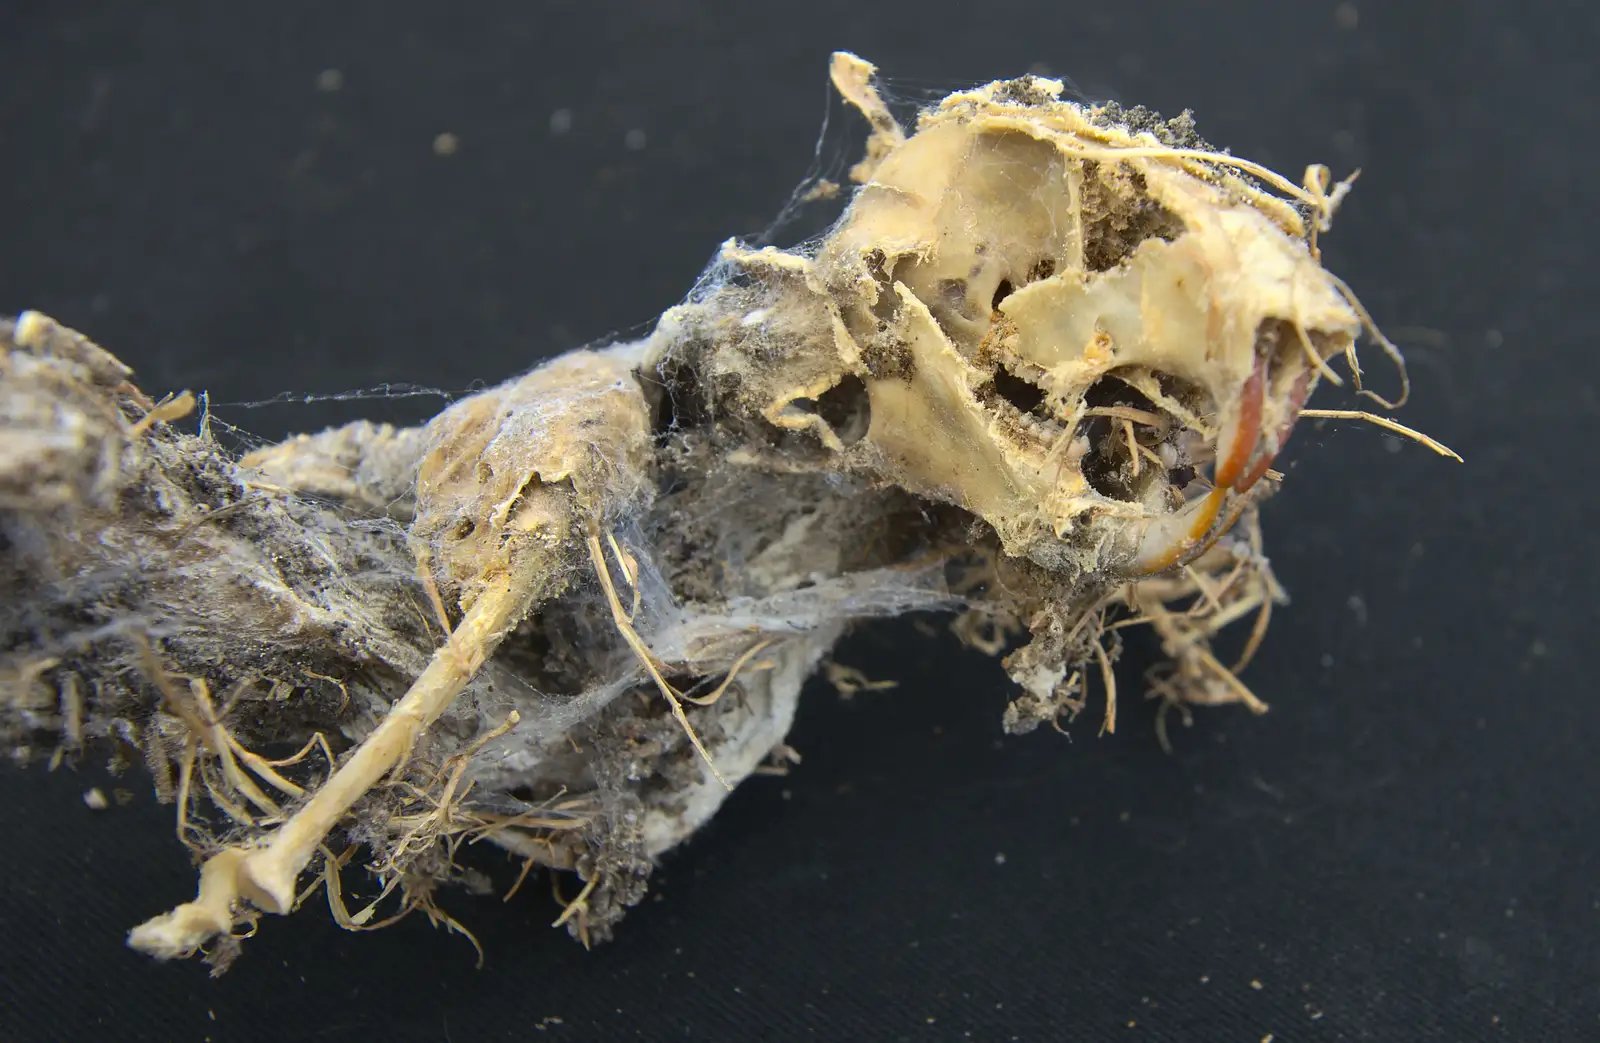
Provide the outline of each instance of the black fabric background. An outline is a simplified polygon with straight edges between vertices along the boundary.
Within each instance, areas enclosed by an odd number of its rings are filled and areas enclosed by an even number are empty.
[[[0,310],[37,307],[91,334],[136,366],[146,389],[207,388],[216,404],[407,382],[455,390],[505,377],[566,346],[640,331],[687,290],[721,238],[766,227],[808,166],[827,103],[825,59],[838,46],[872,58],[907,97],[1047,66],[1094,96],[1196,111],[1207,138],[1294,174],[1316,159],[1365,171],[1327,244],[1327,258],[1409,348],[1417,392],[1403,418],[1461,450],[1461,467],[1357,425],[1301,429],[1289,453],[1289,489],[1268,508],[1269,551],[1294,597],[1246,678],[1273,712],[1203,711],[1169,757],[1155,745],[1151,707],[1128,708],[1116,737],[1001,736],[1006,687],[996,664],[897,624],[856,634],[840,657],[902,687],[846,702],[816,685],[792,739],[806,760],[789,778],[751,780],[697,840],[671,856],[616,942],[587,953],[547,926],[556,909],[542,886],[513,900],[446,898],[489,950],[481,972],[467,943],[414,921],[376,935],[341,933],[319,906],[264,924],[230,975],[211,982],[200,964],[159,966],[122,947],[127,927],[189,895],[194,876],[141,777],[133,804],[95,815],[80,801],[97,768],[0,775],[0,1038],[142,1040],[828,1039],[833,1040],[1600,1040],[1600,772],[1596,769],[1594,458],[1600,404],[1595,346],[1596,8],[1580,2],[1360,2],[1354,29],[1331,2],[753,3],[83,3],[10,0],[0,10]],[[428,398],[217,410],[266,438],[367,414],[412,421],[440,404]],[[1152,650],[1137,645],[1121,673],[1130,692]],[[439,132],[460,136],[455,156],[432,153]],[[342,70],[340,92],[316,89],[326,68]],[[569,133],[548,129],[557,108],[572,110]],[[1358,404],[1330,387],[1319,405]]]

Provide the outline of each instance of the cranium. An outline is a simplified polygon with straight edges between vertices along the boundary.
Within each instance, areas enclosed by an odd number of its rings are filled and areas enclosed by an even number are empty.
[[[1331,355],[1348,351],[1362,328],[1361,314],[1316,258],[1303,213],[1198,149],[1185,120],[1134,129],[1111,112],[1061,101],[1061,84],[1033,77],[948,97],[905,139],[868,83],[871,66],[842,54],[835,59],[834,81],[876,127],[868,159],[853,173],[864,182],[844,218],[814,256],[725,246],[727,265],[753,273],[764,294],[705,334],[720,346],[701,362],[714,386],[729,377],[769,424],[813,436],[828,461],[961,506],[992,526],[1007,552],[1059,570],[1139,577],[1193,558],[1240,511],[1242,499],[1267,471]],[[729,308],[694,302],[664,323],[658,355],[683,351],[685,324]]]

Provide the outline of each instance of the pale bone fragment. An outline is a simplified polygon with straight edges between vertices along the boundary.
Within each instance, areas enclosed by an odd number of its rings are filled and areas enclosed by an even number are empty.
[[[352,930],[375,926],[373,908],[344,913],[337,877],[356,845],[367,844],[382,891],[451,924],[430,900],[433,884],[454,878],[456,845],[487,837],[533,864],[576,870],[586,884],[558,921],[581,938],[601,937],[640,894],[653,859],[697,830],[783,744],[801,689],[849,621],[919,610],[960,610],[962,640],[996,654],[1026,632],[1004,664],[1022,690],[1004,718],[1014,732],[1076,716],[1099,677],[1113,730],[1119,629],[1154,626],[1172,663],[1149,677],[1165,708],[1224,701],[1265,708],[1209,647],[1222,625],[1255,615],[1242,669],[1282,595],[1262,550],[1256,503],[1281,478],[1270,468],[1313,389],[1371,322],[1344,284],[1321,268],[1314,241],[1350,187],[1313,167],[1301,186],[1199,143],[1188,123],[1061,101],[1061,84],[1032,76],[955,94],[922,114],[909,137],[892,117],[861,58],[835,55],[833,81],[873,128],[853,199],[839,224],[811,251],[725,245],[700,287],[643,341],[563,356],[404,431],[358,423],[230,459],[214,442],[170,427],[194,401],[185,394],[152,404],[111,355],[33,312],[0,327],[0,513],[18,610],[4,620],[0,726],[16,750],[114,738],[141,752],[178,812],[180,837],[206,852],[196,899],[133,930],[129,944],[163,958],[210,949],[220,968],[236,953],[235,926],[297,905],[300,875],[319,857],[336,918]],[[270,762],[249,747],[290,742],[301,752]],[[231,820],[208,834],[201,794]]]

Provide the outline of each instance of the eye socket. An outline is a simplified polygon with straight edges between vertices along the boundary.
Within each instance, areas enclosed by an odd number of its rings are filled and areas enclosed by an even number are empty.
[[[1091,413],[1079,426],[1079,435],[1087,440],[1091,449],[1081,462],[1083,477],[1101,496],[1126,501],[1144,501],[1153,481],[1168,485],[1181,503],[1181,493],[1195,478],[1195,462],[1188,451],[1195,436],[1180,420],[1132,384],[1113,373],[1103,376],[1085,391],[1084,404]],[[1158,371],[1150,372],[1162,394],[1184,402],[1199,394],[1199,390],[1180,378]]]

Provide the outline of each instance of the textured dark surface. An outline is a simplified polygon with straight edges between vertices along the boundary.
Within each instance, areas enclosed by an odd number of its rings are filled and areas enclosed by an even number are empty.
[[[1295,434],[1288,492],[1268,508],[1269,550],[1294,596],[1246,678],[1274,712],[1207,711],[1162,755],[1146,708],[1124,712],[1118,736],[1001,738],[999,667],[900,625],[857,634],[841,657],[902,687],[843,703],[819,685],[801,712],[794,775],[748,783],[700,839],[671,857],[617,942],[587,954],[547,926],[556,909],[541,887],[512,900],[447,898],[489,951],[480,973],[467,944],[414,922],[375,935],[344,934],[317,907],[265,924],[231,974],[213,983],[199,963],[160,967],[122,948],[126,927],[188,895],[193,875],[142,778],[8,770],[0,780],[0,1039],[806,1039],[1523,1040],[1600,1038],[1600,773],[1592,749],[1600,715],[1584,653],[1595,627],[1592,455],[1600,429],[1592,286],[1598,17],[1583,3],[1402,2],[1334,3],[1114,4],[813,3],[781,16],[758,4],[303,4],[65,5],[14,0],[0,8],[0,311],[36,306],[91,334],[135,365],[146,388],[205,387],[219,403],[405,382],[459,390],[583,341],[636,330],[685,292],[720,238],[766,227],[808,165],[826,106],[824,59],[841,45],[875,60],[907,101],[1044,63],[1094,96],[1196,113],[1206,138],[1292,173],[1315,159],[1366,170],[1326,247],[1329,260],[1409,349],[1418,391],[1403,417],[1463,452],[1465,468],[1354,426]],[[219,410],[264,437],[369,413],[415,419],[439,403],[422,398]],[[133,789],[132,804],[93,814],[80,794],[92,783]],[[341,70],[339,91],[317,89],[323,69]],[[442,132],[459,136],[455,155],[433,153]],[[1353,405],[1329,388],[1317,405]]]

